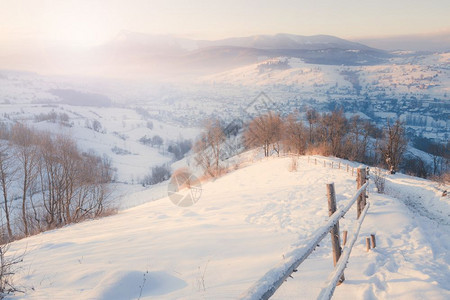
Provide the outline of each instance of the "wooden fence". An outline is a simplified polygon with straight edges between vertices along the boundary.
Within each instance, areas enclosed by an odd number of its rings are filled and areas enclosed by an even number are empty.
[[[351,173],[352,177],[353,176],[357,175],[356,170],[358,169],[347,162],[346,164],[345,160],[341,162],[340,159],[337,161],[332,160],[321,157],[308,156],[308,163],[312,163],[316,165],[321,165],[324,167],[329,167],[333,169],[338,169],[346,171],[347,173]],[[290,154],[289,156],[295,156],[291,154]]]
[[[297,271],[298,266],[309,256],[328,233],[329,231],[331,235],[334,263],[335,267],[333,271],[329,276],[324,287],[320,293],[318,299],[331,299],[337,284],[346,280],[343,273],[348,261],[353,246],[357,240],[360,228],[369,207],[369,203],[366,203],[366,190],[368,185],[366,169],[361,167],[357,169],[357,191],[344,208],[336,210],[336,201],[333,183],[327,185],[327,190],[329,213],[330,216],[326,223],[317,229],[306,242],[304,246],[296,249],[286,256],[283,262],[269,271],[248,289],[241,298],[246,300],[269,299],[284,282],[290,277],[292,277],[292,273]],[[356,201],[357,205],[357,220],[349,242],[345,244],[341,252],[339,233],[339,221],[349,210],[353,206]]]

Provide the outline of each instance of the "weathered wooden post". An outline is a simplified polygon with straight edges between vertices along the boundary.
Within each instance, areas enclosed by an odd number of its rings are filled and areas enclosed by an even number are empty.
[[[358,190],[365,184],[366,180],[366,169],[362,167],[361,167],[357,169],[357,190]],[[358,220],[361,214],[361,213],[365,206],[366,202],[366,193],[364,190],[360,195],[357,200],[357,218]]]
[[[349,170],[349,165],[347,163],[346,170],[347,174]]]
[[[341,169],[341,162],[339,162],[338,165],[338,169]]]
[[[368,252],[370,249],[370,239],[368,236],[366,239],[366,251]]]
[[[371,234],[371,240],[372,248],[375,248],[376,247],[376,243],[375,234]]]
[[[333,260],[334,266],[335,266],[341,255],[340,237],[339,232],[339,220],[333,228],[332,228],[330,232],[332,245],[333,256]],[[336,198],[334,186],[334,183],[326,184],[327,188],[327,193],[329,213],[329,217],[330,215],[331,217],[336,210]],[[343,272],[342,275],[340,279],[338,284],[342,283],[345,279]]]
[[[343,245],[345,246],[346,245],[348,232],[346,229],[344,232],[343,230]]]

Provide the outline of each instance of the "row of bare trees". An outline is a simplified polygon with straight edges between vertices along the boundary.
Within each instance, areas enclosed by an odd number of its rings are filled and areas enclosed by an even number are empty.
[[[113,171],[110,160],[106,157],[101,158],[94,153],[82,153],[72,138],[64,135],[53,135],[47,132],[41,132],[19,123],[9,127],[5,125],[0,126],[0,182],[2,194],[2,206],[5,216],[6,230],[4,240],[8,241],[21,236],[28,236],[35,233],[104,214],[106,209],[105,205],[108,194],[107,184],[113,179]]]
[[[357,116],[347,119],[344,115],[342,111],[334,111],[330,113],[320,114],[313,110],[309,110],[306,114],[307,123],[309,126],[305,125],[298,113],[293,113],[284,118],[278,114],[271,112],[257,117],[250,121],[244,132],[244,141],[246,146],[250,148],[262,146],[264,150],[265,155],[269,156],[271,151],[279,152],[282,147],[284,151],[298,154],[313,153],[318,153],[324,155],[330,155],[360,161],[367,159],[369,142],[371,136],[375,138],[381,137],[382,133],[369,122],[361,119]]]
[[[304,154],[309,153],[314,154],[329,155],[356,161],[374,164],[383,164],[392,172],[397,171],[402,157],[406,149],[407,143],[403,125],[399,120],[392,124],[388,122],[384,130],[380,130],[368,121],[362,119],[357,116],[347,119],[342,111],[336,110],[330,113],[321,114],[314,110],[307,110],[305,122],[299,113],[294,113],[284,117],[277,113],[271,112],[257,116],[244,125],[242,137],[242,142],[247,149],[261,147],[266,157],[274,154],[279,155],[281,151],[287,153]],[[202,167],[208,175],[215,176],[219,174],[221,153],[225,150],[227,137],[224,132],[224,128],[218,120],[208,120],[203,134],[194,147],[197,164]]]

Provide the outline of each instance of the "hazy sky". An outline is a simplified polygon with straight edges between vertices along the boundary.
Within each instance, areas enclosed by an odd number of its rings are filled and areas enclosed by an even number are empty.
[[[0,0],[0,45],[29,40],[39,40],[47,42],[61,42],[71,45],[95,45],[112,38],[122,30],[155,34],[174,34],[186,37],[204,39],[216,39],[233,36],[243,36],[257,34],[291,33],[303,35],[328,34],[346,38],[351,38],[433,33],[450,31],[450,0],[384,0],[370,1],[358,0],[274,1],[262,0],[258,1],[212,0],[161,1],[145,0]]]

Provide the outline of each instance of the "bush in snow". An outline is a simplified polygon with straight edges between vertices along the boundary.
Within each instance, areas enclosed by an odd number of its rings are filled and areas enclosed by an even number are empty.
[[[125,149],[115,146],[110,150],[114,153],[118,155],[128,155],[132,154],[131,152]]]
[[[384,193],[385,189],[385,175],[383,169],[379,168],[374,168],[373,175],[373,180],[376,186],[378,194],[379,193]]]
[[[9,244],[4,244],[0,246],[0,299],[4,299],[8,295],[13,294],[17,292],[22,292],[14,284],[12,280],[16,270],[15,266],[19,263],[23,261],[23,255],[16,257],[12,257],[6,258],[5,255],[9,248]]]
[[[298,167],[298,158],[294,156],[292,156],[291,159],[291,161],[289,165],[289,170],[290,172],[294,172],[297,171]]]
[[[226,139],[226,136],[221,125],[220,124],[219,120],[208,120],[204,126],[204,130],[200,138],[194,145],[195,159],[197,166],[200,166],[204,171],[205,175],[213,177],[219,176],[222,171],[221,161],[220,159],[224,151],[223,146]]]

